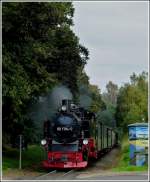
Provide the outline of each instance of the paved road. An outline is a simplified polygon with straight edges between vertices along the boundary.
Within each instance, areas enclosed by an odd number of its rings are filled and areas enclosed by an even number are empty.
[[[133,172],[120,173],[108,172],[102,171],[98,173],[99,172],[84,172],[71,170],[67,172],[65,171],[58,171],[50,173],[45,174],[40,176],[34,177],[27,176],[23,178],[19,178],[16,180],[36,180],[45,182],[43,181],[47,180],[56,181],[61,181],[61,180],[65,181],[68,180],[81,181],[83,180],[84,182],[88,181],[92,181],[96,180],[99,181],[103,181],[107,180],[107,181],[111,180],[118,181],[133,181],[131,180],[140,181],[148,181],[148,174],[143,172],[139,173]]]
[[[139,175],[120,175],[106,176],[98,176],[87,178],[83,178],[81,179],[88,180],[103,180],[101,181],[106,180],[116,180],[114,181],[118,180],[119,181],[126,180],[130,181],[128,180],[144,181],[142,180],[147,181],[148,181],[148,175],[146,174],[143,174]]]
[[[148,174],[143,172],[141,173],[132,172],[116,173],[112,172],[94,173],[88,173],[84,172],[82,173],[78,171],[70,170],[70,171],[66,173],[64,172],[60,172],[60,171],[55,173],[44,175],[39,178],[35,178],[38,180],[57,180],[57,181],[64,180],[64,181],[69,180],[76,180],[74,181],[83,180],[91,180],[91,181],[95,180],[99,180],[103,181],[108,180],[113,180],[118,181],[127,180],[131,181],[130,180],[142,181],[143,180],[148,181]]]

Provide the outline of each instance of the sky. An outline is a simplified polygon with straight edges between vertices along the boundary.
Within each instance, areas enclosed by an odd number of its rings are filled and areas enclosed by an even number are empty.
[[[73,29],[76,34],[79,38],[81,44],[88,48],[89,52],[89,59],[87,64],[85,70],[90,79],[90,83],[98,85],[101,90],[105,92],[105,87],[109,80],[120,86],[129,81],[130,75],[134,72],[138,74],[142,72],[143,70],[148,71],[148,2],[144,2],[134,1],[133,2],[125,1],[117,2],[119,1],[108,1],[104,2],[102,1],[96,2],[73,2],[75,10],[74,17],[74,25]]]

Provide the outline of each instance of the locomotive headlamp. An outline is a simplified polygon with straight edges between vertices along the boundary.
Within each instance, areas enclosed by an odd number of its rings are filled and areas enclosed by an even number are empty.
[[[67,109],[67,108],[64,104],[61,109],[62,111],[66,111]]]
[[[88,144],[88,140],[86,139],[84,139],[83,142],[84,145],[87,145]]]
[[[42,140],[41,141],[41,145],[46,145],[47,141],[44,139]]]

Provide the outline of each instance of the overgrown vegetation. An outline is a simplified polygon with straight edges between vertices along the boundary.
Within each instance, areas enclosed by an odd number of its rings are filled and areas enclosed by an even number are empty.
[[[33,146],[29,146],[28,150],[26,150],[22,151],[22,168],[24,169],[37,170],[41,170],[41,162],[45,157],[47,155],[44,155],[45,153],[44,149],[40,146],[36,145],[31,145]],[[19,167],[19,149],[16,149],[8,147],[3,151],[3,170],[14,169],[18,169]]]
[[[128,136],[126,135],[125,134],[122,140],[120,155],[119,163],[118,163],[117,167],[113,168],[112,171],[120,172],[125,171],[148,171],[148,166],[144,165],[145,166],[138,166],[130,165],[129,149],[129,145]]]

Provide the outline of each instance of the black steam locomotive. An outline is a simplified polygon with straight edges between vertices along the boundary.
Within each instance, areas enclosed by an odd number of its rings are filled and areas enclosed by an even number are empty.
[[[46,168],[82,168],[87,166],[89,158],[97,158],[103,153],[108,151],[117,144],[118,140],[118,135],[116,131],[112,128],[108,127],[97,121],[94,113],[88,111],[83,108],[76,105],[71,102],[71,100],[63,100],[61,108],[52,121],[46,121],[44,124],[44,138],[40,143],[45,146],[48,155],[46,160],[43,161],[43,166]]]

